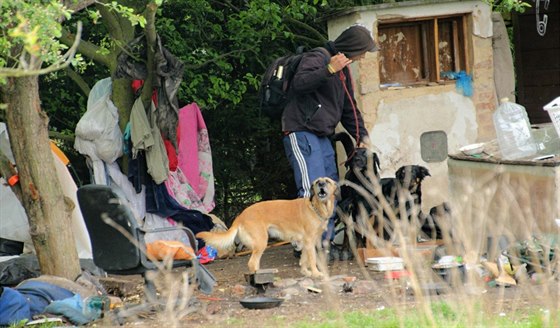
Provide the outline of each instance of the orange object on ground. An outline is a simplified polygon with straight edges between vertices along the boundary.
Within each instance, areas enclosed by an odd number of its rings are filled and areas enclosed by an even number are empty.
[[[403,270],[399,270],[397,271],[387,271],[385,274],[385,278],[388,279],[399,279],[409,277],[411,277],[411,273],[409,271]]]
[[[188,246],[183,243],[178,241],[168,240],[158,240],[151,243],[146,244],[147,249],[146,250],[148,255],[158,260],[164,260],[162,259],[172,258],[176,260],[191,260],[195,257],[195,253],[192,247]]]

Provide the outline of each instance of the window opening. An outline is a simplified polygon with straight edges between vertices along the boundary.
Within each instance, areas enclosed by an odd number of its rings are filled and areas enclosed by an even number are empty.
[[[379,41],[381,48],[379,58],[380,81],[382,88],[403,86],[426,85],[433,83],[444,83],[455,78],[455,73],[462,71],[467,71],[466,59],[465,34],[465,15],[442,17],[401,22],[390,22],[380,23],[378,29]]]

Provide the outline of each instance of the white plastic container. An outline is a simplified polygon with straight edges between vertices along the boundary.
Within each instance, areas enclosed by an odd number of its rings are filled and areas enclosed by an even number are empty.
[[[502,154],[502,158],[509,160],[514,160],[535,155],[538,149],[533,139],[529,120],[527,114],[526,109],[522,106],[518,104],[509,102],[508,98],[503,98],[500,105],[493,115],[493,119],[498,141],[499,147]]]
[[[559,137],[560,137],[560,97],[558,97],[543,107],[543,109],[547,111],[551,118],[551,120],[554,126]]]
[[[396,271],[404,269],[404,263],[401,257],[374,257],[372,258],[367,258],[366,263],[369,269],[376,271]]]

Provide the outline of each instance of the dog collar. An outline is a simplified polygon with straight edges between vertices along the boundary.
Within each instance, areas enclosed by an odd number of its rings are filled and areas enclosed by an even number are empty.
[[[313,202],[310,202],[310,204],[313,210],[317,215],[320,221],[323,221],[327,219],[328,218],[323,218],[321,214],[320,214],[318,210],[313,204]]]

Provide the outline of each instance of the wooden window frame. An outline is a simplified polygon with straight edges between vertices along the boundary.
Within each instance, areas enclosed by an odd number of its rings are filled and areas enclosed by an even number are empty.
[[[382,65],[380,61],[379,70],[381,89],[391,89],[403,87],[426,86],[426,85],[455,83],[455,80],[441,77],[442,69],[440,65],[439,35],[440,21],[450,21],[452,25],[451,29],[453,48],[453,71],[457,72],[460,70],[470,73],[468,53],[467,24],[469,13],[458,13],[458,14],[406,19],[392,19],[380,20],[378,27],[378,36],[384,28],[395,28],[415,25],[419,26],[421,48],[422,52],[420,60],[422,63],[423,78],[417,81],[383,82]]]

